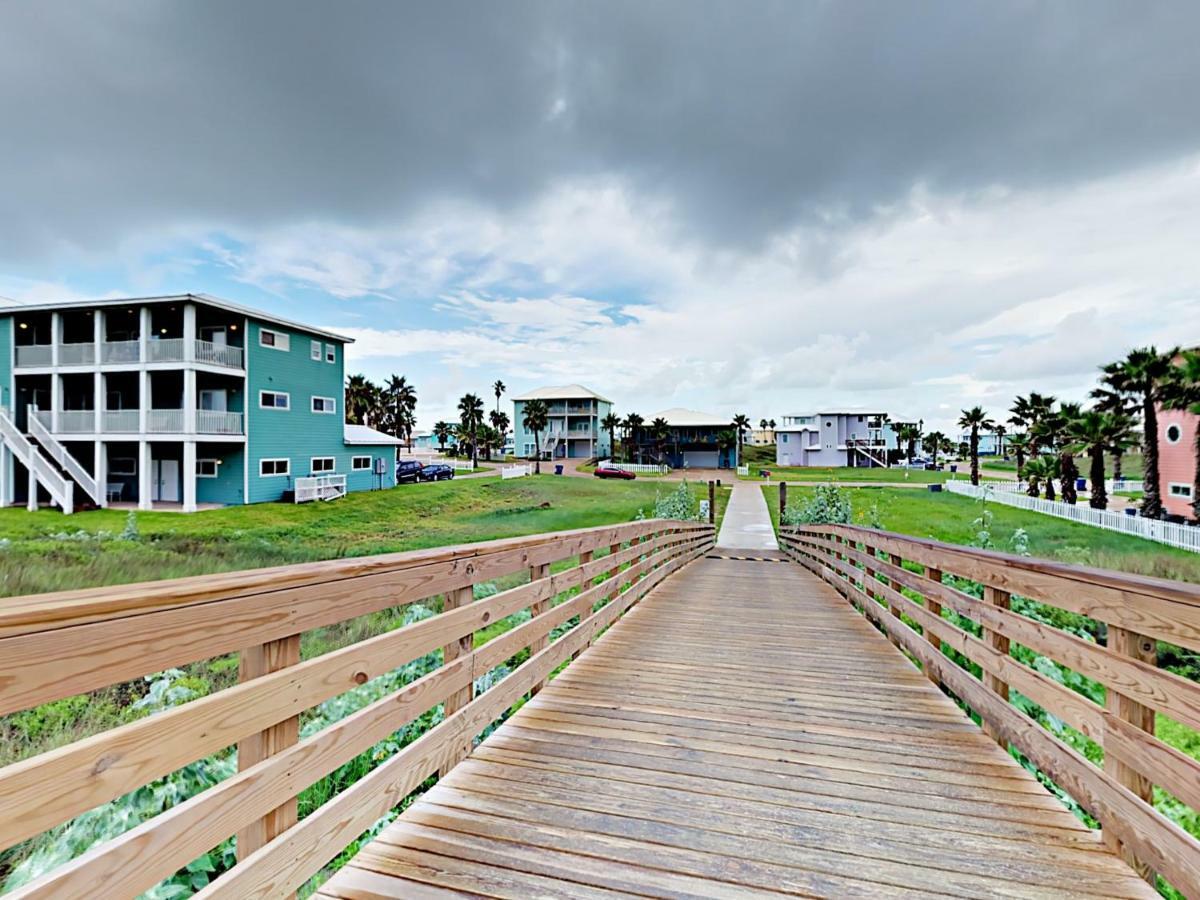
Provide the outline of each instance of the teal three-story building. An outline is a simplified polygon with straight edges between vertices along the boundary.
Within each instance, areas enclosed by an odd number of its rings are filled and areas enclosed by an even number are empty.
[[[344,337],[199,293],[78,303],[20,305],[0,310],[0,505],[53,503],[68,511],[83,505],[135,505],[140,509],[171,508],[191,511],[201,507],[335,496],[341,492],[392,487],[395,482],[396,439],[368,428],[344,424]]]
[[[540,388],[513,398],[514,452],[521,457],[532,458],[539,452],[543,458],[577,458],[606,457],[612,454],[608,433],[600,425],[613,408],[610,400],[579,384],[561,386]],[[524,426],[525,406],[530,400],[541,400],[547,405],[549,426],[536,437]]]

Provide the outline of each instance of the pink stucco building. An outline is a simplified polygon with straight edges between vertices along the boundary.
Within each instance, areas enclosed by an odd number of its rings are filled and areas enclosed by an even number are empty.
[[[1195,515],[1192,505],[1196,469],[1195,448],[1196,433],[1200,423],[1200,417],[1184,411],[1166,410],[1160,408],[1158,414],[1160,477],[1161,490],[1165,511],[1169,514],[1180,515],[1192,519]]]

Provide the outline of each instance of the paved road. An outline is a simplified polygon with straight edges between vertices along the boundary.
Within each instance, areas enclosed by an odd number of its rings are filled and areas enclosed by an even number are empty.
[[[748,482],[735,482],[718,536],[717,547],[729,549],[778,549],[777,543],[768,508],[760,485]]]

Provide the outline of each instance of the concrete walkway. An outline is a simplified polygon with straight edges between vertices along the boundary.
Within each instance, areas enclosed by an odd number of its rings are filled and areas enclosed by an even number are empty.
[[[767,505],[760,485],[748,482],[733,482],[731,495],[717,539],[717,547],[729,549],[766,549],[777,550],[778,546]]]

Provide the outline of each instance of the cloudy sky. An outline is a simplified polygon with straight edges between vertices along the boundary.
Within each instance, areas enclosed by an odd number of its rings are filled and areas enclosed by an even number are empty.
[[[347,367],[378,378],[399,371],[418,384],[421,427],[449,414],[464,391],[488,395],[497,376],[515,390],[579,380],[644,416],[672,405],[763,418],[835,406],[868,406],[946,426],[964,404],[1004,409],[1014,393],[1037,389],[1078,398],[1091,384],[1096,366],[1140,343],[1200,342],[1200,55],[1195,52],[1200,3],[702,2],[323,3],[213,0],[191,3],[8,0],[0,9],[0,294],[20,301],[203,290],[353,335]]]

